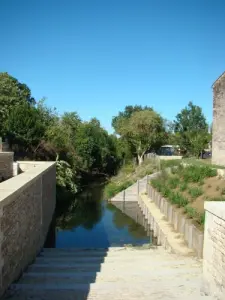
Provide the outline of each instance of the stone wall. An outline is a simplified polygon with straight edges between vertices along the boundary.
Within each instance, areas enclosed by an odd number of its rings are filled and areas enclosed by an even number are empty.
[[[13,152],[0,152],[0,182],[10,178],[13,176],[13,160],[14,156]]]
[[[225,71],[217,80],[214,84],[213,87],[213,118],[212,151],[212,161],[214,164],[221,165],[225,165],[225,110]]]
[[[206,294],[211,295],[221,300],[224,299],[225,291],[225,202],[205,202],[206,217],[205,222],[204,240],[203,257],[203,290]]]
[[[191,219],[176,207],[173,205],[149,184],[148,186],[147,193],[148,197],[153,201],[156,206],[165,217],[167,221],[171,224],[175,232],[179,233],[181,238],[184,240],[189,249],[193,249],[197,257],[202,258],[203,252],[203,232],[197,228]]]
[[[55,163],[49,162],[41,163],[36,167],[31,168],[25,172],[6,181],[0,183],[0,295],[3,294],[10,284],[20,276],[22,272],[34,259],[43,246],[54,211],[55,207],[56,191],[56,176]]]

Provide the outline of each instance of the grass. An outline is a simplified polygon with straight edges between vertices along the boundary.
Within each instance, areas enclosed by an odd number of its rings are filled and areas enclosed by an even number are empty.
[[[122,167],[117,175],[111,178],[109,182],[106,186],[104,190],[104,192],[106,199],[110,199],[118,193],[127,188],[133,184],[139,179],[156,172],[158,171],[158,162],[154,159],[147,159],[139,166],[135,166],[135,165],[131,163],[127,164]]]
[[[193,199],[194,199],[202,195],[203,194],[203,190],[201,188],[197,187],[192,187],[188,189],[188,192]]]
[[[204,209],[204,201],[225,201],[225,180],[217,178],[217,170],[206,164],[201,164],[187,165],[184,167],[181,162],[180,165],[177,161],[174,169],[171,164],[172,169],[171,172],[165,171],[167,169],[164,168],[163,174],[151,181],[152,186],[157,190],[174,205],[184,208],[184,212],[191,218],[195,220],[199,224],[201,228],[204,223],[205,214]],[[163,166],[167,166],[173,162],[168,163]]]

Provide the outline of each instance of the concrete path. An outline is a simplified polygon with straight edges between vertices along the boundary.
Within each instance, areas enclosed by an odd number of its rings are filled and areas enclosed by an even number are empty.
[[[87,249],[45,249],[37,258],[34,264],[29,267],[17,284],[13,284],[4,299],[19,300],[37,299],[48,300],[129,300],[135,299],[142,300],[167,300],[171,299],[194,300],[209,300],[211,298],[200,295],[201,277],[202,270],[201,261],[192,257],[187,257],[171,254],[160,247],[154,249],[132,248]]]

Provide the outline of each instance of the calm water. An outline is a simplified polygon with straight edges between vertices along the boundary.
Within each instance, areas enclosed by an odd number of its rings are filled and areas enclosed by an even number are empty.
[[[50,243],[50,247],[62,248],[63,247],[97,247],[104,248],[116,246],[122,246],[126,244],[139,245],[147,244],[151,242],[150,235],[146,221],[143,217],[141,212],[136,203],[127,203],[125,206],[120,203],[117,208],[112,204],[107,203],[103,198],[103,187],[99,186],[95,186],[85,191],[77,197],[72,206],[56,220],[56,224],[52,228],[55,234],[54,237],[51,233]]]

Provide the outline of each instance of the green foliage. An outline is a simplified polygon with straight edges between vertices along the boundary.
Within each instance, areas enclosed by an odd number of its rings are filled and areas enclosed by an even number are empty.
[[[176,171],[176,167],[180,166],[182,162],[182,160],[180,159],[174,159],[170,160],[162,160],[160,161],[161,169],[163,170],[167,168],[173,168],[173,171],[172,171],[175,175]]]
[[[5,134],[5,130],[4,126],[11,111],[12,112],[16,106],[23,104],[28,104],[26,103],[33,104],[35,100],[31,97],[31,93],[29,88],[24,84],[20,83],[18,80],[11,76],[7,73],[0,73],[0,121],[1,119],[0,126],[0,136]]]
[[[57,160],[56,164],[57,174],[56,172],[57,185],[59,185],[61,187],[65,188],[73,193],[76,193],[77,191],[77,186],[75,183],[75,174],[71,168],[71,166],[65,161],[59,161]]]
[[[217,171],[209,166],[201,166],[191,165],[184,168],[179,172],[180,176],[185,180],[183,181],[197,183],[200,181],[204,180],[204,178],[213,177],[217,175]]]
[[[131,181],[128,180],[124,182],[110,182],[105,188],[105,195],[106,199],[110,199],[114,196],[120,192],[124,190],[133,184],[135,182]]]
[[[169,177],[168,184],[171,189],[176,189],[178,187],[179,181],[180,183],[179,177],[176,177],[174,176],[170,178]]]
[[[193,188],[190,188],[189,187],[188,192],[193,199],[194,199],[202,195],[203,194],[203,190],[201,188],[197,187],[191,187]]]
[[[143,157],[146,151],[155,147],[161,144],[163,140],[165,133],[163,126],[163,120],[160,115],[152,110],[144,110],[133,112],[129,118],[125,118],[120,117],[120,118],[117,122],[117,127],[122,138],[128,141],[133,148],[138,158],[139,164],[143,162]]]
[[[177,135],[177,139],[179,144],[181,148],[185,150],[189,153],[199,157],[201,152],[207,145],[210,139],[210,135],[208,133],[208,127],[205,116],[204,116],[200,107],[195,105],[191,102],[189,102],[188,106],[181,110],[181,111],[176,117],[174,130]]]
[[[124,111],[118,113],[118,116],[114,116],[112,119],[112,126],[117,134],[121,135],[121,120],[123,121],[124,119],[128,120],[132,115],[134,112],[138,112],[147,110],[152,111],[152,108],[150,107],[145,106],[143,107],[139,105],[131,106],[133,105],[129,105],[125,107]]]
[[[188,186],[187,183],[183,182],[182,182],[179,187],[179,190],[182,192],[186,190],[187,190]]]
[[[197,210],[196,209],[192,207],[187,205],[185,208],[185,212],[187,213],[188,217],[192,218],[190,219],[194,219],[196,220],[198,224],[203,225],[205,221],[205,213],[201,213],[197,212]]]
[[[41,117],[38,110],[33,106],[29,104],[25,103],[25,104],[15,106],[15,108],[11,111],[5,124],[5,128],[7,135],[10,144],[18,144],[22,147],[26,149],[31,149],[37,146],[39,142],[44,138],[45,132],[45,124],[43,124]]]

